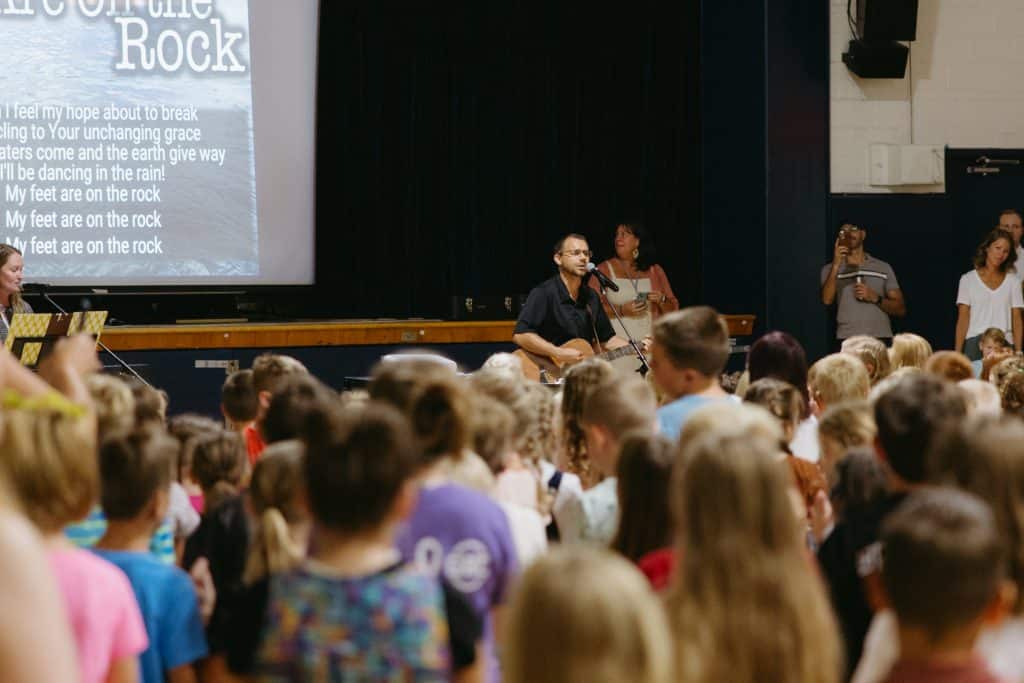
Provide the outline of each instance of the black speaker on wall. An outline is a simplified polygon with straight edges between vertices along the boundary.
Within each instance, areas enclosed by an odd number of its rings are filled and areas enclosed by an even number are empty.
[[[918,5],[918,0],[857,0],[857,31],[861,40],[872,42],[879,41],[916,41],[916,32]]]
[[[909,48],[895,41],[880,41],[874,42],[851,40],[847,51],[842,56],[843,61],[851,72],[862,78],[904,78],[909,54]]]

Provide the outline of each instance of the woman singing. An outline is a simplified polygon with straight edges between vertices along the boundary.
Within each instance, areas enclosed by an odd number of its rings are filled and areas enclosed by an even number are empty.
[[[972,360],[980,360],[982,356],[979,346],[979,338],[986,329],[994,327],[1004,331],[1008,339],[1012,335],[1014,350],[1020,352],[1022,344],[1022,317],[1021,310],[1024,306],[1022,296],[1021,283],[1012,271],[1016,258],[1012,236],[1007,232],[997,228],[989,233],[977,249],[974,260],[974,269],[964,274],[960,279],[957,297],[958,315],[955,332],[955,350],[963,353]]]
[[[603,262],[597,267],[620,287],[618,292],[607,291],[608,301],[616,308],[625,326],[625,331],[609,306],[605,307],[617,335],[625,339],[627,331],[637,341],[651,335],[653,321],[665,313],[678,310],[680,304],[672,291],[666,273],[656,262],[654,243],[643,226],[638,223],[619,224],[615,230],[614,244],[616,257]],[[593,278],[589,281],[592,288],[599,289],[599,283]]]
[[[32,313],[32,307],[21,298],[21,288],[23,276],[23,260],[22,253],[14,247],[6,244],[0,244],[0,343],[5,342],[8,335],[9,327],[12,316],[16,313]]]

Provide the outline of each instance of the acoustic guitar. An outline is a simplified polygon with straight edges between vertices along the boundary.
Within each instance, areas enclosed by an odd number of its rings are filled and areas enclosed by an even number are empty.
[[[553,382],[561,379],[563,370],[568,364],[547,356],[541,355],[520,348],[512,353],[520,359],[523,369],[524,376],[528,379],[535,381],[543,380]],[[590,344],[583,339],[575,338],[561,345],[560,348],[579,351],[585,359],[596,357],[611,361],[621,357],[636,356],[634,349],[629,345],[612,350],[596,354]]]

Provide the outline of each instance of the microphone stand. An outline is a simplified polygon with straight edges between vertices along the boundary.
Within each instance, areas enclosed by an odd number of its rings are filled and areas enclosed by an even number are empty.
[[[145,379],[133,368],[97,338],[96,342],[99,347],[113,358],[118,364],[146,386],[153,388],[152,384]],[[44,290],[38,291],[46,302],[47,302],[62,314],[69,315],[68,311],[61,306]]]
[[[650,367],[646,357],[635,339],[623,321],[617,308],[611,304],[607,297],[606,289],[599,277],[598,280],[600,295],[607,307],[612,310],[615,316],[626,335],[629,344],[642,362],[642,366],[637,370],[644,378]]]

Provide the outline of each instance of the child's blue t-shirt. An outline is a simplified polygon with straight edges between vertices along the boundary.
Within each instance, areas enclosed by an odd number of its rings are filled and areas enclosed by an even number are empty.
[[[128,577],[139,604],[149,639],[149,647],[140,657],[141,682],[146,683],[164,683],[167,671],[196,661],[206,656],[208,651],[204,628],[199,611],[198,600],[190,577],[179,568],[162,563],[150,553],[93,549],[96,554],[120,568]]]
[[[107,522],[101,507],[96,504],[85,519],[67,526],[64,530],[64,534],[76,547],[90,549],[97,544],[106,532]],[[176,561],[173,532],[171,524],[169,519],[165,519],[154,534],[151,541],[150,550],[162,563],[172,566]]]
[[[719,399],[697,395],[686,395],[659,408],[657,412],[657,418],[660,434],[672,440],[678,440],[683,427],[693,412]]]

